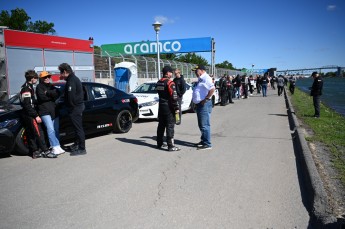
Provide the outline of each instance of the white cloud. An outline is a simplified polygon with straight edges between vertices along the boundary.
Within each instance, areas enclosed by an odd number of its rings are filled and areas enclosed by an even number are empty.
[[[163,24],[173,24],[175,21],[172,19],[166,18],[168,17],[163,16],[159,15],[161,16],[155,16],[154,20],[155,22],[157,21]]]
[[[336,9],[336,5],[328,5],[327,8],[328,11],[334,11]]]

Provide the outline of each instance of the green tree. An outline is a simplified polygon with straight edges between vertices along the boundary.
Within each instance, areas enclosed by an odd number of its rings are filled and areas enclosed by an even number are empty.
[[[12,10],[10,14],[7,10],[2,10],[0,14],[0,25],[2,26],[6,26],[10,29],[18,30],[22,31],[35,32],[45,34],[55,34],[55,30],[53,29],[54,25],[54,23],[49,23],[45,21],[40,21],[31,22],[31,17],[26,13],[24,9],[17,8]]]
[[[45,21],[37,20],[39,21],[33,22],[35,23],[31,22],[29,23],[29,27],[27,31],[32,32],[46,34],[55,34],[56,31],[53,29],[54,25],[54,23],[49,23]]]
[[[196,64],[201,65],[205,65],[203,66],[209,65],[208,61],[203,57],[194,53],[187,53],[187,54],[179,56],[176,60],[182,62]]]
[[[235,69],[232,64],[233,63],[231,63],[227,61],[223,61],[222,63],[216,64],[214,65],[218,68],[223,68],[228,69],[235,70]]]

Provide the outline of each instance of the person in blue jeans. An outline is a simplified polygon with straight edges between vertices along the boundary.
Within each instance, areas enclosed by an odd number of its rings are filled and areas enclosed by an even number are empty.
[[[261,80],[261,85],[262,89],[263,97],[267,97],[267,91],[268,77],[268,73],[265,73],[262,79]]]
[[[57,107],[55,101],[59,98],[60,94],[57,88],[50,83],[51,74],[45,71],[44,71],[39,74],[40,81],[36,88],[36,93],[38,105],[38,111],[40,115],[42,120],[46,127],[49,141],[51,148],[51,152],[56,155],[66,152],[61,148],[59,140],[59,117]]]
[[[198,65],[193,69],[198,79],[197,85],[194,87],[192,99],[194,104],[196,105],[196,109],[198,124],[201,134],[201,141],[196,144],[197,150],[203,150],[212,149],[211,138],[211,128],[210,121],[212,109],[212,102],[211,98],[215,90],[215,87],[210,76],[206,73],[206,69],[203,65]]]

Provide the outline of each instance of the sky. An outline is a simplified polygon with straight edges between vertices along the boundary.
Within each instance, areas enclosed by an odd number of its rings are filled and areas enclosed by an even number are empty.
[[[41,20],[54,23],[54,28],[58,36],[82,39],[93,37],[95,45],[135,42],[146,40],[156,41],[156,34],[152,25],[158,19],[163,25],[159,34],[159,40],[166,40],[208,37],[214,38],[216,45],[215,63],[230,62],[236,68],[245,68],[264,69],[275,67],[279,70],[321,67],[325,66],[334,65],[345,67],[345,0],[240,0],[236,1],[218,0],[208,1],[204,0],[194,1],[181,0],[169,1],[142,1],[137,0],[125,1],[106,1],[100,0],[96,1],[66,0],[53,1],[41,0],[0,0],[0,11],[21,8],[31,17],[31,21]],[[211,53],[196,53],[203,56],[211,63]]]

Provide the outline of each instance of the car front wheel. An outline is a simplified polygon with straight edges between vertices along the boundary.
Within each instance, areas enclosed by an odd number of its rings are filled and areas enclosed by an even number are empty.
[[[131,111],[125,110],[121,110],[123,111],[120,111],[115,120],[115,132],[122,133],[127,133],[132,127],[133,119],[132,121],[132,116],[130,112]]]
[[[29,150],[27,144],[27,137],[25,128],[22,128],[18,133],[15,140],[15,145],[14,152],[18,155],[24,156],[29,154]]]

